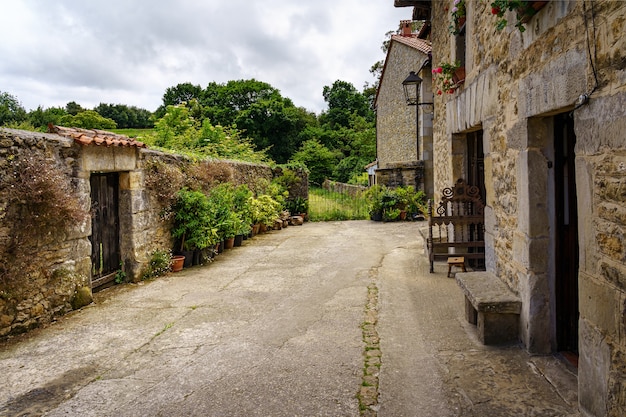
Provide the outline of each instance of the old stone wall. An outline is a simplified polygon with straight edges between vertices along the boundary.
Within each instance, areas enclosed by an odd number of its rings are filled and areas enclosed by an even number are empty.
[[[322,188],[329,191],[334,192],[355,196],[367,189],[367,187],[337,182],[335,181],[331,181],[327,179],[323,182]]]
[[[186,181],[231,181],[236,184],[248,184],[252,187],[261,178],[270,181],[274,174],[271,167],[232,161],[206,161],[209,166],[197,170],[198,176],[194,177],[194,165],[187,158],[136,148],[82,146],[69,139],[56,135],[6,129],[0,129],[0,337],[25,331],[51,321],[55,317],[90,302],[91,290],[91,216],[90,176],[92,172],[119,172],[120,251],[127,279],[139,280],[153,251],[157,249],[172,249],[173,242],[170,233],[170,220],[163,216],[164,195],[173,193]],[[63,224],[63,229],[42,230],[39,234],[17,233],[19,239],[12,237],[22,228],[35,223],[23,203],[15,200],[14,184],[19,162],[32,156],[44,158],[45,164],[61,176],[63,185],[67,186],[65,199],[57,199],[69,203],[52,206],[62,211],[46,214],[47,224]],[[83,214],[78,222],[57,222],[55,216],[76,208]],[[159,163],[165,175],[150,178],[150,163]],[[30,207],[40,204],[37,195],[46,193],[35,187],[36,197]],[[17,252],[20,264],[12,266]]]
[[[579,257],[578,267],[579,337],[579,395],[581,412],[586,416],[620,416],[626,414],[626,302],[626,159],[626,61],[623,57],[626,41],[622,28],[626,18],[626,3],[615,1],[550,1],[526,23],[524,33],[514,27],[515,12],[507,12],[508,25],[501,31],[497,31],[489,2],[467,0],[467,18],[465,41],[443,29],[450,25],[451,1],[432,2],[433,33],[433,65],[462,59],[466,70],[466,82],[453,94],[436,95],[433,132],[435,169],[435,188],[440,189],[467,175],[468,158],[466,137],[469,132],[482,131],[486,198],[486,265],[522,297],[520,338],[529,351],[546,353],[556,350],[556,312],[555,242],[563,237],[556,235],[554,190],[557,173],[553,169],[556,146],[555,115],[564,115],[573,121],[576,139],[575,156]]]
[[[85,212],[89,212],[89,181],[77,176],[79,155],[79,149],[73,145],[71,140],[52,135],[18,131],[0,130],[0,257],[0,337],[12,332],[22,332],[49,321],[55,316],[71,310],[74,297],[77,289],[88,285],[91,267],[89,242],[85,237],[91,232],[87,221],[68,226],[60,235],[36,230],[24,234],[20,231],[38,224],[32,217],[42,215],[27,209],[20,209],[21,201],[15,201],[15,178],[19,178],[23,167],[20,162],[28,158],[44,159],[66,176],[76,200]],[[33,185],[32,192],[38,195],[46,191]],[[24,224],[19,224],[20,219],[25,219]],[[36,196],[32,203],[38,204]],[[20,274],[19,279],[14,276]]]

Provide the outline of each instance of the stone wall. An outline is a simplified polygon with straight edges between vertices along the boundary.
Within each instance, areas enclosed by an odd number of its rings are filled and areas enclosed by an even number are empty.
[[[91,302],[91,260],[90,177],[92,172],[119,172],[120,249],[125,273],[130,280],[139,280],[154,249],[172,249],[169,220],[162,217],[162,206],[159,202],[159,194],[164,188],[177,186],[175,181],[162,181],[151,188],[147,186],[146,170],[151,162],[159,161],[170,170],[170,180],[185,171],[190,171],[191,162],[183,157],[131,147],[82,146],[69,139],[57,135],[5,129],[0,130],[0,337],[25,331],[51,321],[55,317]],[[7,267],[16,249],[12,234],[22,226],[19,220],[30,214],[18,212],[20,204],[11,205],[11,180],[18,162],[30,155],[41,155],[64,176],[65,182],[72,190],[66,201],[75,202],[83,213],[83,220],[53,233],[42,232],[35,240],[20,241],[19,252],[24,267],[14,268]],[[229,161],[207,161],[217,174],[215,178],[231,181],[237,184],[253,184],[260,178],[271,180],[274,173],[269,166]]]
[[[56,315],[63,314],[72,309],[72,304],[77,288],[88,286],[91,267],[89,242],[84,238],[91,232],[87,221],[68,227],[61,236],[34,231],[22,239],[16,237],[24,226],[15,223],[21,218],[36,215],[20,210],[13,199],[13,179],[20,168],[20,161],[29,157],[46,159],[66,175],[72,186],[76,199],[85,211],[89,212],[89,181],[76,175],[79,171],[79,148],[75,147],[71,140],[52,135],[18,131],[0,131],[0,252],[2,256],[0,270],[0,337],[12,332],[25,331],[51,319]],[[20,280],[14,276],[21,272]],[[31,245],[25,245],[30,239]]]
[[[436,96],[434,128],[435,188],[440,189],[466,176],[468,163],[465,137],[470,132],[482,130],[486,189],[486,265],[522,298],[520,338],[530,352],[550,353],[557,348],[555,253],[555,212],[554,190],[557,173],[553,170],[555,142],[554,115],[564,114],[573,119],[576,139],[575,156],[579,257],[578,272],[579,332],[579,395],[581,412],[586,416],[620,416],[626,414],[626,292],[626,113],[626,61],[623,57],[626,41],[622,28],[626,17],[626,3],[613,1],[551,1],[528,22],[523,33],[514,27],[515,12],[507,12],[508,26],[498,33],[488,2],[467,0],[466,48],[465,53],[466,81],[453,95]],[[458,59],[462,40],[448,33],[450,1],[432,2],[433,34],[433,65]],[[582,94],[590,96],[588,104],[577,105]]]
[[[352,196],[355,196],[367,189],[367,187],[337,182],[335,181],[331,181],[327,179],[323,182],[322,188],[329,191],[334,192],[345,194]]]

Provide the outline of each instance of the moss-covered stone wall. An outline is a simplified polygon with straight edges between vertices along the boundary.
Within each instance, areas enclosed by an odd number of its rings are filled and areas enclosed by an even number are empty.
[[[272,167],[232,161],[213,161],[196,164],[183,157],[144,149],[79,145],[71,139],[56,135],[0,128],[0,337],[22,332],[49,322],[56,316],[81,307],[91,301],[91,213],[90,177],[92,173],[115,172],[119,173],[119,221],[122,267],[128,280],[140,280],[154,249],[171,250],[173,244],[168,216],[163,216],[164,205],[180,187],[191,182],[201,183],[230,181],[236,184],[248,184],[253,188],[260,178],[270,182],[274,174]],[[20,163],[34,158],[44,172],[56,175],[57,183],[47,183],[47,176],[34,175],[30,178],[20,178]],[[24,192],[31,193],[28,203],[16,198],[16,184],[26,188]],[[45,193],[52,187],[57,194]],[[34,226],[46,226],[38,230]]]

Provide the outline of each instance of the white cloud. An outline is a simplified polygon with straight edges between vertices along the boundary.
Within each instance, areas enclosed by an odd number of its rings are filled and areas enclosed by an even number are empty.
[[[89,109],[102,102],[128,104],[155,111],[166,88],[184,82],[205,86],[209,83],[252,78],[269,83],[297,104],[317,113],[325,108],[321,89],[339,79],[351,82],[360,90],[366,82],[373,82],[369,69],[374,62],[384,58],[380,48],[386,32],[395,29],[401,19],[410,18],[411,8],[394,9],[392,0],[319,0],[315,2],[302,2],[295,0],[268,0],[261,2],[245,0],[218,1],[116,0],[57,0],[50,2],[25,0],[3,4],[3,23],[0,27],[0,90],[16,96],[28,110],[38,107],[64,106],[68,101],[75,101]]]

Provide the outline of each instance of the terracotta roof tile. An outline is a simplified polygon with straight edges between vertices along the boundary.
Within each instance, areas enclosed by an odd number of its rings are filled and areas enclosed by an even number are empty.
[[[393,35],[391,39],[395,41],[399,42],[413,48],[426,54],[432,53],[432,45],[430,41],[423,39],[418,38],[415,36],[411,36]]]
[[[94,144],[98,146],[104,146],[108,147],[113,146],[122,146],[129,147],[146,148],[147,145],[132,138],[106,131],[94,129],[86,129],[49,125],[47,130],[51,133],[55,133],[61,136],[73,139],[77,143],[84,146]]]

